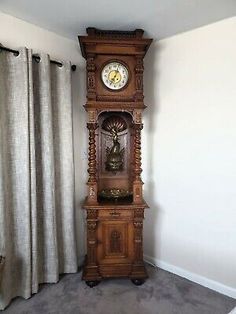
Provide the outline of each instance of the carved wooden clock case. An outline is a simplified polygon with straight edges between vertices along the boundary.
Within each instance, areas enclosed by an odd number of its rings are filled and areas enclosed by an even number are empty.
[[[143,229],[144,209],[148,207],[142,196],[141,163],[141,145],[142,113],[145,108],[143,92],[143,59],[153,39],[143,38],[143,30],[137,29],[133,31],[106,31],[93,28],[87,28],[87,36],[78,36],[82,53],[87,62],[87,101],[84,107],[88,115],[88,121],[87,126],[89,135],[88,170],[88,195],[82,207],[87,211],[87,254],[83,274],[83,278],[90,287],[96,286],[102,278],[117,277],[129,277],[135,285],[142,284],[147,276],[143,260],[143,244],[142,239]]]

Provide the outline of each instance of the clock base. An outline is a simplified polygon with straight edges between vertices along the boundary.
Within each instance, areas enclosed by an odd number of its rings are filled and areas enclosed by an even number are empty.
[[[96,286],[101,282],[97,280],[98,281],[86,281],[87,287],[88,285],[91,289],[92,288]]]
[[[143,285],[142,284],[146,281],[144,279],[131,279],[132,283],[137,286]]]
[[[116,278],[125,278],[130,279],[133,284],[138,286],[143,284],[148,277],[146,269],[144,263],[139,263],[139,265],[131,264],[106,264],[102,264],[92,267],[85,263],[83,271],[82,280],[84,280],[89,287],[92,288],[99,284],[103,279]]]

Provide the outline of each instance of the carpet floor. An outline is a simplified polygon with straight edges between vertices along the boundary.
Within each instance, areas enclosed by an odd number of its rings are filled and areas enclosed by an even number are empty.
[[[126,279],[122,279],[104,280],[97,286],[91,289],[85,283],[81,281],[81,273],[64,275],[57,284],[47,284],[41,285],[39,292],[27,300],[20,298],[15,298],[4,312],[14,314],[48,314],[108,314],[228,314],[236,305],[236,300],[218,293],[163,270],[148,266],[149,279],[141,286],[136,286]]]

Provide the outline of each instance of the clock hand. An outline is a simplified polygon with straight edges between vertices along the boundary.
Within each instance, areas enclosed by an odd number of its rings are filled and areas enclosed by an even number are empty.
[[[114,71],[117,73],[113,76],[112,80],[114,84],[115,83],[115,79],[117,75],[119,72],[118,70]]]
[[[118,64],[116,71],[116,75],[115,75],[116,77],[119,72],[118,68],[119,70],[119,66]]]
[[[113,75],[114,76],[110,79],[115,85],[115,80],[117,76],[119,73],[119,65],[117,65],[117,69],[113,71],[116,73]]]
[[[116,75],[114,75],[111,79],[112,82],[115,83],[115,80],[114,82]]]
[[[119,72],[118,67],[119,69],[119,65],[118,64],[116,71],[115,69],[116,74],[115,74],[113,78],[114,80]]]

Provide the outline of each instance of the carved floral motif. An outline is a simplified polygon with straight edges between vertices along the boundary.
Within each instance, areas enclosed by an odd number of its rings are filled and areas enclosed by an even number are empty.
[[[94,55],[89,55],[87,59],[87,65],[86,63],[87,73],[87,98],[90,99],[96,99],[96,92],[95,90],[96,86],[96,82],[95,75],[96,67],[94,57]]]
[[[88,113],[88,122],[91,123],[95,123],[96,121],[97,113],[96,115],[96,110],[89,110]]]
[[[143,237],[143,222],[141,221],[134,221],[134,244],[135,258],[137,262],[140,261],[142,261],[143,257],[142,241]]]
[[[136,210],[135,208],[134,214],[134,218],[138,218],[143,219],[144,217],[144,209],[142,208],[137,208]]]
[[[135,83],[136,93],[135,97],[137,101],[142,101],[143,99],[143,73],[144,69],[143,62],[143,58],[141,56],[137,56],[136,58],[135,75]]]
[[[90,230],[94,231],[96,229],[97,223],[95,222],[88,222],[87,226],[88,230]]]
[[[139,90],[143,90],[143,79],[142,75],[137,75],[136,78],[136,89]]]
[[[115,230],[114,229],[111,233],[110,240],[110,252],[113,253],[121,253],[121,233],[119,231]]]
[[[93,74],[89,74],[87,79],[87,83],[88,89],[93,90],[95,87],[95,76]]]
[[[96,236],[97,222],[95,221],[87,221],[87,251],[88,265],[95,264],[96,264],[96,251],[97,241]]]
[[[88,209],[87,212],[87,219],[96,219],[98,214],[98,213],[97,209]]]
[[[142,114],[141,110],[134,110],[133,114],[134,118],[134,123],[137,124],[141,124],[142,122]]]

